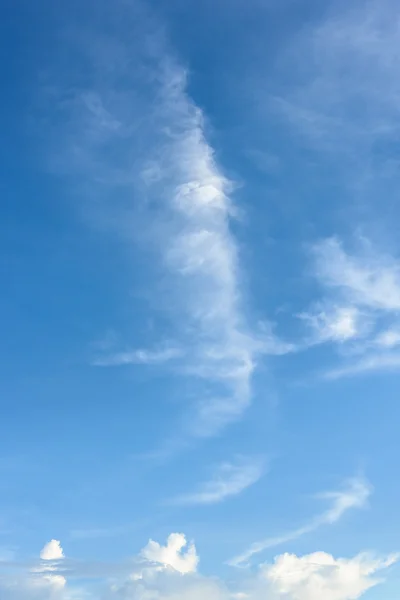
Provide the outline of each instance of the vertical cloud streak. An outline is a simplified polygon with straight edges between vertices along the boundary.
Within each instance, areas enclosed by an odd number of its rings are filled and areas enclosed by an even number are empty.
[[[87,198],[95,198],[97,214],[112,228],[117,222],[120,231],[132,241],[137,236],[135,218],[138,212],[146,219],[146,241],[152,249],[156,248],[162,275],[170,292],[167,300],[174,333],[175,358],[180,359],[180,372],[195,379],[198,396],[195,412],[187,421],[191,436],[210,436],[240,416],[251,402],[251,381],[260,345],[251,333],[246,318],[238,246],[230,226],[236,212],[231,196],[233,188],[217,163],[213,149],[206,138],[203,114],[187,93],[187,76],[185,70],[173,56],[151,19],[141,14],[135,26],[136,37],[122,25],[120,12],[118,29],[100,40],[90,35],[90,51],[84,50],[84,79],[79,77],[59,94],[60,111],[63,115],[63,137],[68,153],[57,159],[67,173],[78,179]],[[142,350],[118,353],[114,357],[94,360],[94,365],[109,365],[145,362],[144,357],[155,357],[154,352]],[[128,6],[121,4],[127,23],[133,21]],[[82,88],[82,80],[90,82],[90,88]],[[156,309],[164,310],[162,299]],[[165,340],[159,339],[162,348]]]
[[[248,333],[240,290],[240,273],[237,244],[229,226],[234,212],[233,204],[228,196],[231,186],[217,166],[212,149],[206,140],[203,128],[203,116],[186,94],[186,77],[177,65],[165,73],[162,89],[161,111],[169,124],[169,134],[164,143],[162,154],[163,159],[156,164],[159,177],[156,188],[164,187],[163,198],[172,226],[163,241],[165,267],[177,283],[181,297],[181,316],[185,320],[184,328],[190,332],[187,341],[192,351],[192,361],[187,366],[188,373],[206,380],[209,384],[198,410],[194,433],[201,435],[208,435],[239,416],[251,401],[251,377],[254,367],[256,343]]]

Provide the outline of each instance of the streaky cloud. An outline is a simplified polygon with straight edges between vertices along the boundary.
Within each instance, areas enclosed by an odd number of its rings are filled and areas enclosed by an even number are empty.
[[[342,490],[330,492],[326,492],[318,495],[319,498],[331,501],[331,507],[321,514],[311,519],[309,522],[302,526],[279,536],[267,538],[253,544],[243,553],[229,560],[227,563],[233,566],[240,566],[247,563],[251,557],[269,548],[277,546],[292,541],[325,525],[330,525],[336,522],[349,510],[355,508],[361,508],[365,507],[372,490],[371,486],[364,480],[359,478],[355,478],[348,481]]]
[[[400,307],[400,262],[389,256],[374,251],[368,242],[363,254],[353,255],[346,253],[341,242],[336,238],[329,238],[315,245],[313,250],[315,258],[316,270],[316,275],[325,286],[341,293],[354,305],[368,308],[372,310],[383,311],[398,311]]]
[[[206,505],[219,503],[229,498],[240,494],[253,485],[262,477],[265,471],[264,461],[259,459],[253,460],[243,458],[234,462],[229,462],[223,463],[216,469],[213,477],[208,481],[199,486],[198,490],[192,493],[181,495],[172,500],[172,503],[180,505]]]
[[[145,349],[128,350],[107,355],[94,359],[91,364],[94,366],[105,367],[132,365],[160,365],[182,357],[183,351],[179,348],[171,346],[166,346],[161,348],[153,350]]]
[[[300,315],[313,329],[316,342],[339,342],[343,346],[347,345],[348,352],[345,363],[335,368],[327,369],[322,378],[333,379],[370,372],[380,372],[397,369],[399,362],[397,347],[400,343],[398,316],[400,304],[400,261],[398,257],[383,252],[366,238],[356,239],[356,249],[351,253],[346,250],[341,239],[334,237],[322,240],[312,247],[312,253],[314,265],[314,275],[321,286],[324,296],[317,309]]]
[[[357,376],[370,373],[395,372],[399,371],[400,367],[400,355],[397,351],[396,353],[384,353],[368,355],[358,361],[333,369],[327,371],[323,376],[324,379],[331,380],[338,379],[346,377]]]
[[[66,124],[64,134],[66,154],[63,158],[64,169],[82,184],[86,197],[95,197],[99,220],[130,243],[144,242],[151,251],[159,273],[169,290],[167,314],[176,337],[177,349],[164,347],[162,339],[157,342],[155,350],[124,350],[96,357],[93,363],[98,366],[113,366],[135,364],[160,364],[180,358],[184,376],[191,375],[196,382],[198,400],[184,426],[188,436],[202,437],[213,435],[243,414],[252,402],[252,380],[258,358],[264,351],[281,354],[287,352],[287,346],[270,337],[266,345],[249,318],[250,309],[243,293],[244,282],[238,242],[232,230],[232,224],[238,213],[233,197],[234,183],[226,177],[207,138],[205,116],[188,93],[188,74],[169,48],[164,36],[150,19],[141,17],[141,30],[136,37],[128,30],[108,39],[109,55],[95,51],[99,44],[92,43],[90,56],[85,56],[85,64],[90,74],[88,88],[83,88],[81,83],[72,85],[59,96]],[[139,232],[134,217],[140,214],[145,224]],[[155,310],[166,311],[161,299]],[[128,6],[121,2],[120,8],[129,13]],[[132,22],[132,15],[127,15],[126,23]]]

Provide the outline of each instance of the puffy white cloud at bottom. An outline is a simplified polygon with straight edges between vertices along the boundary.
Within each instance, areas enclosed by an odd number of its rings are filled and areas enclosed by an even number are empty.
[[[45,561],[60,560],[64,558],[63,550],[61,546],[60,541],[53,539],[45,545],[42,550],[40,554],[40,558]]]
[[[157,563],[163,567],[170,567],[183,574],[188,573],[195,572],[199,561],[194,544],[190,544],[186,552],[182,551],[187,545],[186,539],[183,534],[173,533],[168,538],[166,546],[162,546],[156,542],[150,540],[147,546],[142,550],[141,555],[150,562]]]
[[[263,567],[265,577],[272,585],[273,591],[279,596],[283,596],[295,600],[353,600],[358,598],[369,589],[379,583],[379,579],[373,577],[377,572],[390,566],[396,562],[398,556],[394,555],[384,558],[374,558],[367,554],[361,554],[351,559],[337,558],[321,551],[301,557],[286,553],[276,558],[273,565]]]
[[[247,571],[236,571],[236,584],[228,584],[217,578],[203,576],[196,571],[199,561],[194,543],[188,544],[184,534],[170,534],[165,547],[152,541],[140,552],[136,561],[131,563],[130,571],[118,579],[105,569],[99,589],[99,577],[88,583],[89,579],[82,571],[74,572],[73,562],[63,570],[70,574],[65,577],[59,570],[59,563],[48,564],[40,562],[19,577],[11,576],[4,571],[0,580],[0,600],[322,600],[356,600],[371,588],[383,581],[381,572],[395,563],[399,556],[374,557],[364,552],[352,558],[336,558],[324,552],[316,552],[302,557],[286,553],[276,557],[273,562],[261,564],[254,573]],[[84,588],[79,580],[86,579]]]
[[[375,558],[367,554],[361,554],[349,559],[342,558],[336,559],[325,552],[317,552],[312,554],[300,557],[290,554],[284,554],[275,558],[274,563],[261,565],[256,574],[247,578],[237,585],[238,589],[232,589],[219,580],[203,577],[195,573],[183,576],[175,571],[169,570],[150,572],[140,579],[133,579],[121,587],[117,587],[105,596],[106,600],[248,600],[357,600],[368,590],[382,581],[376,574],[396,562],[397,556],[393,555],[385,558]]]

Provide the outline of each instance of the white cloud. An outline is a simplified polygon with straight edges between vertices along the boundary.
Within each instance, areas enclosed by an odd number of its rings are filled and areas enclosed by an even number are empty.
[[[108,41],[115,54],[122,58],[108,65],[113,56],[91,56],[91,77],[84,76],[93,86],[88,90],[68,85],[68,99],[75,89],[74,99],[61,103],[66,125],[62,147],[70,149],[63,161],[82,183],[87,198],[92,193],[108,218],[104,219],[132,242],[145,241],[159,262],[158,271],[168,292],[160,297],[155,309],[166,311],[179,348],[184,356],[182,371],[197,378],[198,408],[190,418],[190,435],[210,436],[242,414],[250,404],[252,395],[251,383],[257,357],[262,349],[248,322],[238,246],[231,227],[236,211],[232,197],[233,184],[224,175],[206,135],[203,114],[187,93],[187,75],[184,68],[174,59],[157,28],[143,18],[136,35],[130,32]],[[156,364],[178,357],[174,350],[118,352],[95,361],[99,365],[150,363]],[[152,33],[151,53],[147,55],[146,26]],[[139,213],[144,222],[140,229],[132,215]],[[128,4],[124,7],[127,22],[132,18]]]
[[[334,523],[340,519],[347,510],[354,508],[364,508],[372,491],[371,485],[363,479],[357,478],[353,478],[347,482],[346,486],[340,491],[325,492],[318,495],[319,498],[329,500],[332,502],[332,506],[324,513],[320,519],[320,523]]]
[[[262,476],[264,472],[264,467],[263,462],[259,460],[253,461],[240,460],[235,463],[224,463],[219,466],[215,473],[213,478],[201,485],[198,491],[190,494],[180,496],[174,500],[175,503],[182,504],[212,504],[221,502],[228,498],[239,494],[257,482]]]
[[[0,593],[2,600],[79,600],[79,596],[70,595],[65,585],[66,583],[64,577],[56,575],[37,577],[19,575],[18,577],[14,578],[9,577],[5,578],[0,578]]]
[[[328,380],[365,373],[398,370],[400,363],[399,353],[392,352],[400,343],[400,331],[395,324],[388,328],[387,323],[389,319],[396,324],[400,303],[400,262],[397,258],[380,253],[374,249],[370,243],[363,239],[359,253],[350,254],[346,252],[341,242],[335,238],[320,241],[314,248],[316,275],[327,294],[331,294],[331,302],[346,301],[353,312],[348,314],[358,315],[360,324],[353,329],[356,336],[349,336],[350,340],[357,336],[362,339],[362,343],[354,348],[357,355],[364,355],[356,360],[354,356],[346,364],[327,371],[324,375]],[[351,334],[351,324],[348,320],[349,332]]]
[[[188,341],[192,350],[191,371],[214,386],[201,402],[194,431],[198,435],[209,435],[239,416],[251,402],[251,378],[255,365],[257,343],[248,332],[241,294],[241,281],[237,243],[229,227],[234,211],[232,200],[228,196],[231,186],[216,164],[213,151],[204,135],[202,114],[186,95],[186,76],[178,66],[172,66],[165,74],[161,109],[173,134],[162,144],[163,159],[159,167],[163,196],[169,217],[174,224],[163,239],[164,265],[179,288],[181,309],[178,319],[186,321],[185,327],[193,332]]]
[[[263,321],[258,323],[259,339],[257,349],[264,355],[281,356],[299,351],[299,346],[291,342],[287,342],[276,335],[274,330],[275,324],[271,322]]]
[[[280,68],[287,68],[288,81],[282,97],[272,101],[290,131],[291,140],[299,143],[299,151],[306,143],[314,152],[311,160],[330,172],[338,193],[332,207],[335,215],[339,210],[346,228],[358,228],[373,238],[383,230],[389,254],[365,240],[358,239],[357,251],[351,252],[335,237],[322,241],[314,247],[315,272],[323,288],[322,311],[308,311],[317,341],[342,341],[341,351],[357,342],[356,352],[362,353],[380,345],[397,346],[397,336],[384,335],[381,329],[387,327],[388,317],[394,317],[400,309],[400,258],[394,221],[398,190],[398,162],[395,151],[399,132],[399,108],[400,82],[398,74],[400,27],[396,2],[392,0],[372,0],[368,2],[333,4],[325,10],[321,19],[313,19],[295,35],[280,57]],[[339,306],[348,311],[344,319],[334,315]],[[372,358],[362,364],[375,364],[376,360]],[[355,368],[361,371],[363,367],[360,362]],[[359,212],[359,206],[368,208]],[[354,214],[358,220],[354,226]],[[293,81],[292,72],[297,74]]]
[[[41,564],[35,563],[29,568],[26,564],[25,568],[16,574],[6,568],[0,571],[0,596],[2,600],[79,600],[76,596],[67,589],[67,581],[64,575],[59,572],[57,572],[60,564],[59,560],[64,558],[64,554],[59,541],[53,539],[45,545],[40,554]],[[14,563],[14,567],[19,567],[18,561]],[[13,564],[10,560],[7,565]]]
[[[140,349],[131,351],[119,352],[100,357],[92,361],[93,366],[119,366],[136,364],[153,365],[162,364],[181,357],[182,355],[182,350],[176,347],[168,346],[155,350]]]
[[[170,534],[165,547],[151,540],[136,559],[112,565],[102,562],[98,564],[90,562],[86,571],[84,561],[69,562],[68,569],[69,586],[56,566],[51,574],[35,571],[35,575],[21,571],[16,577],[5,571],[0,573],[0,597],[5,600],[96,600],[100,597],[104,600],[131,600],[135,599],[150,600],[223,600],[313,600],[355,600],[363,595],[367,590],[384,581],[381,572],[391,566],[399,559],[395,554],[384,557],[374,557],[368,554],[360,554],[352,558],[336,558],[321,551],[302,556],[286,553],[276,557],[273,563],[261,564],[255,572],[240,571],[241,578],[226,582],[215,577],[205,576],[197,572],[199,560],[193,543],[188,548],[184,534]]]
[[[324,379],[337,379],[345,377],[360,375],[365,373],[394,372],[398,371],[400,368],[400,353],[395,353],[389,354],[385,353],[383,354],[375,354],[369,355],[356,362],[339,367],[335,369],[328,370],[324,375]]]
[[[162,546],[158,543],[150,540],[147,546],[142,550],[141,554],[144,558],[152,563],[158,564],[164,567],[169,567],[177,571],[182,574],[192,573],[196,572],[199,560],[193,542],[188,545],[184,534],[174,533],[168,537],[166,546]],[[187,551],[183,550],[187,545]]]
[[[332,524],[339,520],[348,510],[355,508],[361,508],[365,507],[372,490],[370,485],[363,479],[355,478],[348,481],[342,490],[318,494],[317,497],[331,501],[331,505],[326,511],[312,519],[304,525],[280,536],[270,537],[252,544],[246,551],[230,560],[229,563],[233,566],[238,566],[248,562],[251,557],[269,548],[277,546],[294,540],[317,529],[322,526]]]
[[[57,590],[63,589],[66,585],[66,579],[64,576],[60,575],[56,575],[48,574],[50,575],[45,575],[43,576],[43,580],[47,583],[53,588]]]
[[[314,247],[314,251],[316,267],[316,274],[320,281],[329,288],[340,292],[354,305],[382,311],[396,311],[400,309],[400,262],[389,256],[380,255],[370,250],[368,254],[352,255],[346,253],[340,241],[334,237],[321,242]]]
[[[122,598],[126,600],[137,597],[161,600],[203,600],[207,598],[211,600],[263,600],[267,598],[271,600],[342,600],[357,600],[367,591],[383,581],[380,572],[394,564],[398,560],[396,555],[376,559],[364,553],[349,559],[343,558],[336,559],[323,551],[304,556],[284,554],[275,558],[274,564],[264,564],[256,574],[242,582],[236,584],[234,590],[219,580],[194,575],[178,578],[172,574],[166,578],[163,574],[149,574],[143,579],[129,582],[126,586],[116,588],[110,598]],[[379,578],[374,576],[379,572]]]
[[[372,576],[393,564],[397,561],[397,556],[390,556],[381,560],[362,554],[351,559],[337,558],[323,552],[318,552],[301,557],[290,554],[284,554],[276,558],[274,564],[263,569],[264,575],[272,585],[272,589],[278,596],[295,600],[354,600],[361,597],[368,590],[382,581]]]
[[[194,574],[183,576],[174,572],[164,573],[147,572],[141,579],[134,579],[131,578],[122,584],[115,584],[104,596],[105,600],[177,600],[205,600],[230,600],[232,597],[223,583],[216,579],[201,576]]]
[[[316,343],[329,341],[340,342],[344,342],[358,337],[364,333],[365,327],[360,311],[355,306],[332,306],[327,309],[321,308],[314,312],[302,313],[299,317],[305,320],[311,327],[314,333]]]
[[[399,345],[400,343],[400,330],[397,328],[388,329],[383,331],[379,333],[375,340],[375,344],[383,348],[389,349]]]
[[[400,331],[397,325],[397,316],[400,305],[400,259],[378,252],[367,239],[359,240],[358,251],[351,254],[346,251],[341,241],[336,238],[329,238],[321,241],[313,247],[314,265],[314,274],[323,288],[324,298],[320,304],[322,308],[299,315],[313,327],[315,339],[310,344],[328,341],[339,341],[343,344],[351,342],[346,364],[327,371],[324,376],[331,379],[371,371],[395,370],[399,363],[398,355],[391,352],[400,342]],[[388,328],[388,322],[393,323]]]
[[[40,554],[40,559],[47,561],[59,560],[64,558],[64,553],[60,541],[53,539],[45,545],[42,550]]]
[[[397,372],[400,368],[400,355],[397,348],[400,344],[400,333],[397,327],[393,327],[378,332],[376,336],[367,340],[362,347],[357,349],[363,356],[357,359],[352,356],[352,361],[336,368],[332,368],[323,374],[323,378],[328,379],[336,379],[370,373]]]
[[[336,558],[324,552],[318,552],[303,556],[298,556],[286,553],[276,557],[273,563],[261,564],[255,573],[241,572],[244,577],[234,582],[226,583],[220,579],[204,576],[196,572],[197,563],[191,569],[169,568],[176,560],[176,554],[186,540],[182,534],[172,534],[169,539],[175,540],[162,547],[153,542],[154,548],[148,553],[145,549],[140,555],[146,559],[150,556],[150,565],[133,572],[125,581],[113,583],[104,596],[105,600],[142,598],[147,600],[205,600],[262,600],[266,598],[274,600],[355,600],[360,597],[368,590],[384,581],[381,574],[378,579],[375,575],[396,563],[399,556],[394,554],[385,557],[374,557],[368,554],[360,554],[352,558]]]

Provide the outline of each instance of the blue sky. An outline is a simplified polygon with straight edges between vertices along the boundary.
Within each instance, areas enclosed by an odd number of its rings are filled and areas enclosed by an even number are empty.
[[[2,294],[0,464],[0,597],[5,600],[201,600],[353,600],[359,598],[397,600],[400,590],[398,509],[400,322],[400,268],[398,178],[400,24],[394,0],[315,3],[311,0],[151,1],[124,0],[59,3],[6,2],[2,26],[1,263]]]

